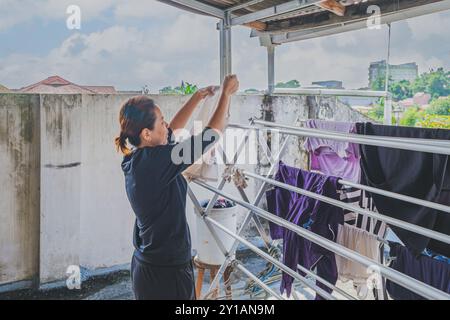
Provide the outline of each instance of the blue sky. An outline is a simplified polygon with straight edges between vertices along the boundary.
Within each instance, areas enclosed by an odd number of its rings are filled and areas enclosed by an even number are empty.
[[[149,85],[153,92],[167,85],[177,86],[182,80],[196,83],[202,86],[215,83],[219,81],[218,34],[215,28],[217,19],[188,13],[152,0],[0,0],[0,83],[11,88],[23,87],[52,75],[59,75],[76,83],[88,85],[112,85],[121,90],[138,90],[144,85]],[[384,59],[386,55],[387,31],[384,26],[381,30],[363,30],[283,45],[276,48],[276,81],[299,80],[302,85],[308,85],[313,81],[335,79],[342,80],[346,88],[357,88],[367,86],[369,62]],[[439,66],[450,69],[450,33],[443,30],[450,30],[450,11],[393,23],[391,63],[418,62],[420,73]],[[242,89],[253,87],[262,89],[266,87],[266,52],[257,39],[249,38],[250,29],[236,26],[233,30],[233,71],[239,75]],[[82,19],[81,30],[68,30],[66,26],[66,9],[71,3],[81,7]]]

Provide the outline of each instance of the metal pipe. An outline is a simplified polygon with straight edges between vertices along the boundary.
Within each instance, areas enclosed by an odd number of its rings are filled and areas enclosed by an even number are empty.
[[[388,95],[385,91],[365,90],[336,89],[311,89],[301,88],[295,89],[289,88],[278,88],[274,90],[274,94],[287,95],[293,95],[291,94],[300,95],[306,95],[329,96],[346,96],[375,97],[385,97]]]
[[[385,81],[385,91],[387,95],[389,92],[389,80],[390,72],[389,74],[390,68],[389,64],[390,62],[390,58],[391,36],[391,24],[389,23],[387,24],[388,28],[388,36],[387,55]],[[392,99],[387,97],[384,102],[384,124],[389,125],[393,124],[392,123]]]
[[[450,141],[446,140],[416,138],[394,137],[384,136],[366,135],[346,133],[324,130],[311,128],[301,127],[279,124],[276,125],[270,122],[255,119],[253,122],[257,124],[264,123],[261,125],[268,127],[272,127],[290,129],[294,130],[298,129],[304,131],[311,132],[332,133],[333,135],[345,138],[350,137],[365,137],[375,141],[402,142],[406,144],[434,145],[434,146],[450,148]]]
[[[298,235],[346,258],[357,262],[368,267],[371,266],[376,266],[381,274],[395,282],[429,299],[437,299],[450,300],[450,295],[393,269],[384,266],[375,261],[364,256],[341,245],[335,243],[312,232],[276,216],[260,208],[240,200],[217,189],[203,182],[195,181],[193,182],[228,199],[233,201],[242,206],[269,220],[297,233]],[[230,231],[220,226],[223,231],[235,237],[238,237]],[[246,240],[239,237],[238,241]],[[267,258],[273,259],[269,254]],[[216,225],[217,223],[212,223]]]
[[[408,144],[432,145],[450,148],[450,141],[446,140],[429,139],[419,138],[392,137],[386,136],[365,135],[345,133],[326,130],[317,129],[304,127],[299,127],[281,124],[276,125],[270,122],[263,121],[255,119],[253,122],[256,123],[264,122],[263,126],[272,127],[290,129],[294,130],[299,129],[303,131],[314,132],[331,133],[337,136],[346,138],[349,136],[362,137],[366,137],[376,141],[389,141],[402,142]]]
[[[268,293],[275,297],[279,300],[285,300],[284,298],[273,290],[267,285],[252,273],[247,269],[246,269],[240,261],[236,260],[234,261],[233,262],[234,266],[254,281],[263,289]]]
[[[448,206],[428,201],[408,196],[376,188],[340,179],[338,182],[339,184],[356,188],[378,194],[396,199],[415,204],[435,209],[443,212],[450,213],[450,206]]]
[[[336,134],[332,132],[315,129],[296,128],[294,129],[276,129],[281,133],[297,136],[314,137],[335,140],[339,141],[350,142],[368,145],[402,149],[412,151],[416,151],[450,155],[450,149],[443,146],[418,144],[410,144],[398,141],[394,139],[385,139],[381,140],[376,138],[375,139],[371,138],[372,136],[353,134]],[[267,127],[277,127],[277,125],[272,124],[269,122],[258,120],[254,120],[254,123],[263,125]],[[238,128],[259,130],[253,126],[241,125],[237,125],[233,124],[232,126]]]
[[[268,178],[263,177],[248,171],[243,171],[244,175],[263,181],[267,182],[273,185],[278,186],[287,190],[292,191],[323,202],[367,216],[387,223],[412,232],[443,242],[450,244],[450,236],[419,226],[397,219],[393,218],[365,209],[348,204],[341,201],[324,196],[296,187]]]
[[[214,225],[237,240],[245,245],[254,252],[275,265],[284,271],[295,279],[296,279],[316,292],[324,298],[331,300],[336,300],[336,298],[322,289],[313,284],[309,283],[306,279],[293,270],[263,251],[248,241],[234,233],[219,223],[212,219],[207,217],[207,219]]]
[[[269,95],[273,94],[275,86],[275,47],[273,46],[269,46],[267,47],[268,65],[268,93]]]

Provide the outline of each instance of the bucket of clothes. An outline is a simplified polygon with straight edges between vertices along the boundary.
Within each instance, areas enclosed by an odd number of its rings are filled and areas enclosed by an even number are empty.
[[[220,265],[225,261],[225,257],[202,217],[198,215],[196,217],[196,225],[198,238],[197,241],[197,259],[203,263],[211,265]],[[232,232],[236,232],[237,224],[237,205],[233,202],[226,199],[217,199],[208,215],[212,219],[219,223]],[[221,230],[216,230],[215,234],[228,252],[230,250],[234,242],[234,238],[227,234]],[[203,209],[207,208],[210,199],[199,202]]]
[[[362,145],[319,138],[307,138],[304,144],[310,158],[310,171],[291,167],[280,161],[275,180],[397,219],[450,235],[450,215],[444,212],[343,185],[340,181],[344,180],[450,206],[450,160],[444,155],[383,147]],[[275,186],[266,192],[268,211],[378,262],[382,263],[386,252],[389,267],[450,294],[450,245],[385,223]],[[371,274],[365,266],[344,258],[305,239],[294,232],[269,222],[271,239],[283,239],[283,263],[295,271],[299,263],[335,286],[338,279],[344,282],[351,280],[360,298],[367,295],[367,280]],[[350,123],[330,121],[307,120],[305,127],[336,132],[389,137],[433,139],[450,141],[450,130],[379,125],[371,123]],[[387,279],[386,287],[391,299],[424,299],[419,295]],[[290,296],[294,278],[283,272],[280,291]],[[398,242],[384,241],[388,229],[395,233]],[[321,283],[316,284],[329,293],[333,291]],[[323,298],[316,294],[316,301]]]

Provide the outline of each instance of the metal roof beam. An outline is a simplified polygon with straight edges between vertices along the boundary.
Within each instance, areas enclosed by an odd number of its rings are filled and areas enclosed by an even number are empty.
[[[168,4],[178,5],[182,7],[188,8],[192,10],[216,17],[220,19],[224,19],[225,15],[224,11],[220,9],[210,5],[208,5],[199,1],[195,0],[157,0]]]
[[[293,11],[314,5],[316,5],[324,0],[294,0],[284,3],[268,8],[252,13],[237,17],[231,18],[231,25],[240,25],[258,20],[270,18]]]
[[[246,8],[252,5],[258,4],[259,3],[264,1],[266,0],[253,0],[246,2],[232,7],[224,10],[230,13],[237,10]]]
[[[349,17],[347,21],[336,21],[327,25],[323,25],[309,28],[302,30],[287,32],[278,32],[271,34],[268,32],[259,32],[255,30],[252,30],[251,37],[257,36],[266,38],[270,37],[272,44],[280,44],[297,41],[326,36],[356,30],[367,28],[367,17],[353,20]],[[444,11],[450,9],[450,0],[443,0],[428,4],[396,11],[386,12],[383,15],[383,9],[380,19],[380,24],[386,24],[411,18],[423,15]]]

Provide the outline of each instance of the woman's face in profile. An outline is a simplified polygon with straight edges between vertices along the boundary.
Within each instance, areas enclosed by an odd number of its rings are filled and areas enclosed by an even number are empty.
[[[165,120],[161,110],[157,105],[155,111],[156,118],[153,130],[144,129],[143,133],[144,137],[143,138],[152,146],[164,145],[167,144],[169,130],[168,132],[168,124]]]

